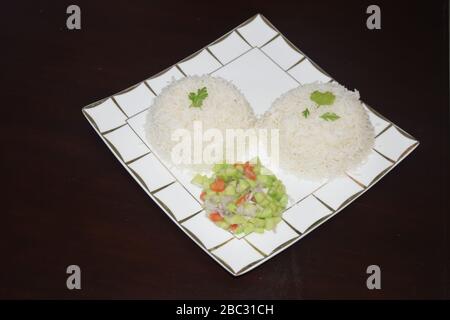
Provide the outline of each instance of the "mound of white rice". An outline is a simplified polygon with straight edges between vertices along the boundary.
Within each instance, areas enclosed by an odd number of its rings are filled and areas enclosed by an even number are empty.
[[[225,140],[225,129],[247,129],[255,126],[256,118],[252,109],[246,99],[234,85],[224,79],[205,75],[188,77],[175,81],[166,87],[162,91],[155,99],[153,104],[150,108],[145,126],[146,136],[152,147],[164,160],[171,162],[171,153],[175,145],[180,143],[172,140],[172,134],[178,129],[185,129],[190,131],[192,139],[194,139],[193,121],[202,121],[202,131],[215,128],[220,130]],[[192,102],[188,97],[189,93],[195,92],[203,87],[207,88],[208,96],[204,99],[201,108],[190,107]],[[210,168],[210,164],[203,163],[199,164],[177,164],[177,166],[194,171],[204,171]],[[203,147],[208,144],[204,142]]]
[[[332,178],[343,174],[348,170],[356,166],[365,160],[374,143],[374,130],[367,113],[359,99],[358,90],[353,92],[338,84],[334,83],[319,84],[315,83],[301,86],[291,90],[278,98],[260,120],[258,126],[262,128],[278,128],[280,137],[279,146],[279,167],[303,178],[314,179]],[[335,102],[331,105],[318,105],[310,99],[311,93],[317,90],[321,92],[331,91],[335,96]],[[334,121],[326,121],[320,116],[327,112],[338,114],[339,118]],[[302,113],[307,107],[310,113],[306,119]]]

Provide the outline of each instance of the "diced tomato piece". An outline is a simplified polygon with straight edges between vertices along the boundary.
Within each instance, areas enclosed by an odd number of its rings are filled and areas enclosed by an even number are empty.
[[[225,190],[225,183],[223,179],[217,178],[212,184],[211,182],[210,188],[212,191],[217,192],[221,192]]]
[[[256,175],[253,171],[253,170],[252,166],[245,166],[244,169],[244,173],[247,178],[252,180],[256,180]]]
[[[248,194],[245,194],[241,196],[236,200],[235,204],[236,202],[236,205],[240,205],[244,203],[247,200]]]
[[[200,197],[201,200],[204,201],[205,201],[206,192],[202,191],[204,192],[201,192]]]
[[[217,222],[223,220],[223,217],[219,214],[221,213],[215,212],[213,212],[209,214],[209,219],[214,222]]]
[[[237,228],[238,226],[238,224],[231,224],[229,228],[230,230],[234,232]]]

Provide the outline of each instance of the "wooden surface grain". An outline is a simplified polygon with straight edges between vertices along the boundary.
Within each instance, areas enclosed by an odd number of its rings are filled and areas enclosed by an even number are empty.
[[[448,51],[448,8],[445,1],[421,2],[378,1],[382,14],[382,30],[370,31],[365,27],[367,1],[326,2],[318,1],[191,1],[76,1],[82,12],[82,30],[68,31],[65,25],[68,1],[19,1],[2,4],[0,24],[2,68],[2,123],[0,128],[2,179],[0,298],[173,298],[188,299],[218,298],[225,299],[384,298],[449,298],[448,179],[449,114]],[[288,38],[342,84],[359,90],[363,99],[386,117],[416,137],[422,143],[411,155],[370,190],[335,217],[293,246],[244,276],[234,279],[178,229],[131,178],[95,133],[81,113],[82,106],[115,93],[152,75],[184,58],[258,12],[262,13]],[[369,291],[366,287],[366,267],[372,264],[380,265],[382,273],[382,290]],[[70,291],[66,288],[66,266],[78,264],[82,271],[82,289]]]

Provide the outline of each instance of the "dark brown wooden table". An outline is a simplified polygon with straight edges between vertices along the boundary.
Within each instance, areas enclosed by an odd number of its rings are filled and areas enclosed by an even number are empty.
[[[11,1],[1,5],[1,101],[3,118],[1,128],[2,199],[0,259],[0,298],[231,298],[235,299],[366,298],[449,298],[449,248],[448,164],[449,156],[448,7],[445,1],[402,2],[376,1],[382,12],[382,30],[370,31],[365,26],[369,1],[317,1],[277,1],[184,1],[75,1],[82,9],[82,30],[69,32],[66,27],[66,9],[73,1]],[[257,12],[263,13],[294,43],[339,81],[350,88],[358,88],[364,101],[421,141],[419,148],[380,182],[333,219],[281,254],[244,276],[234,279],[178,229],[128,175],[81,114],[81,107],[117,92],[148,77],[173,64],[225,33]],[[366,287],[366,267],[372,264],[380,265],[382,272],[382,290],[369,291]],[[69,291],[66,287],[66,266],[78,264],[82,270],[82,290]]]

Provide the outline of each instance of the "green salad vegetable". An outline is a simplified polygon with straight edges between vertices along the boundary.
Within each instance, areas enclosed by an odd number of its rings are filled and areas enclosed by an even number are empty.
[[[252,232],[262,233],[266,230],[273,230],[281,220],[281,216],[288,203],[288,198],[284,184],[257,160],[254,164],[249,162],[231,164],[223,163],[214,165],[212,177],[198,174],[193,178],[192,183],[203,188],[200,197],[204,208],[210,220],[220,227],[236,234],[243,233],[248,234]]]

